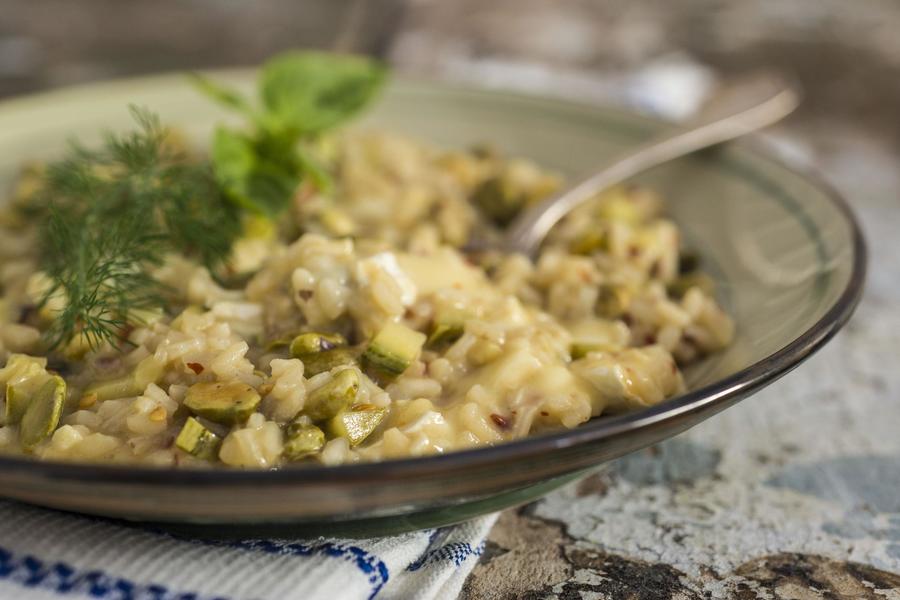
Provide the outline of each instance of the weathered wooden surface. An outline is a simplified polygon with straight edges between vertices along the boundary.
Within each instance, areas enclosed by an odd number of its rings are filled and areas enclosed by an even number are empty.
[[[687,80],[700,88],[712,78],[757,66],[775,65],[797,76],[808,91],[802,112],[777,133],[784,146],[819,168],[853,202],[868,234],[872,256],[868,289],[856,317],[832,343],[801,368],[758,395],[676,439],[605,467],[599,473],[525,508],[502,514],[484,555],[463,590],[463,598],[593,598],[654,600],[672,598],[900,598],[900,267],[900,112],[900,6],[891,0],[628,1],[546,0],[398,0],[241,3],[200,1],[173,3],[152,2],[0,0],[0,94],[88,79],[189,66],[249,64],[278,49],[298,45],[340,46],[377,53],[407,71],[593,100],[650,102],[670,98],[656,107],[677,115],[692,98],[671,99]]]

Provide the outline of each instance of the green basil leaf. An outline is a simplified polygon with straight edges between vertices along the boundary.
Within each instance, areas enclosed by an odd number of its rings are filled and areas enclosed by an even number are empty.
[[[286,132],[296,135],[316,134],[345,121],[364,107],[381,87],[386,75],[384,67],[369,59],[356,56],[343,56],[314,52],[288,52],[268,61],[261,74],[260,84],[262,101],[267,111],[268,121]]]

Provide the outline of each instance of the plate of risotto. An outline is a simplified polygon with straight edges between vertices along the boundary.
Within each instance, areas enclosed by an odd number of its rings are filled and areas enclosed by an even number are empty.
[[[530,500],[607,461],[685,430],[787,373],[827,341],[849,318],[862,290],[866,254],[859,228],[843,200],[820,182],[743,143],[663,165],[630,183],[607,190],[560,221],[534,257],[494,250],[469,251],[471,240],[498,240],[519,211],[564,189],[611,157],[667,128],[666,124],[618,109],[389,77],[382,65],[357,57],[291,51],[254,70],[172,75],[88,85],[0,103],[0,367],[0,488],[5,497],[67,510],[188,529],[228,524],[228,534],[310,532],[363,536],[446,524]]]

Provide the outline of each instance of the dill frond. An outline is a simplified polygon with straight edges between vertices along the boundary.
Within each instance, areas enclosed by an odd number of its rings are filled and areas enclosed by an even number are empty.
[[[233,241],[240,232],[240,213],[222,195],[207,165],[191,163],[166,144],[167,133],[155,115],[141,109],[131,109],[139,129],[123,135],[108,134],[101,149],[88,149],[74,144],[66,158],[48,168],[42,206],[43,268],[54,283],[43,299],[43,303],[62,292],[66,299],[65,308],[57,315],[47,334],[49,346],[56,349],[80,334],[92,348],[119,339],[130,320],[130,314],[137,310],[165,306],[165,288],[149,274],[152,267],[161,263],[167,251],[196,255],[210,269],[227,258]]]

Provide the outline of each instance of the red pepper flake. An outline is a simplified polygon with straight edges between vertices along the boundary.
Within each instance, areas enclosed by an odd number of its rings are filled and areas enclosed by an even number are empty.
[[[549,416],[549,412],[545,411],[540,411],[540,415],[543,417],[547,417]]]
[[[135,327],[131,324],[127,324],[122,326],[119,330],[119,338],[122,340],[127,340],[132,332],[134,331]]]
[[[646,345],[651,345],[656,343],[656,337],[653,333],[649,333],[645,336],[645,340],[644,340]]]
[[[504,429],[508,429],[510,426],[509,420],[498,414],[494,413],[490,415],[492,420],[499,428]]]
[[[185,365],[192,370],[197,375],[201,374],[205,370],[202,364],[194,362],[190,362]]]

